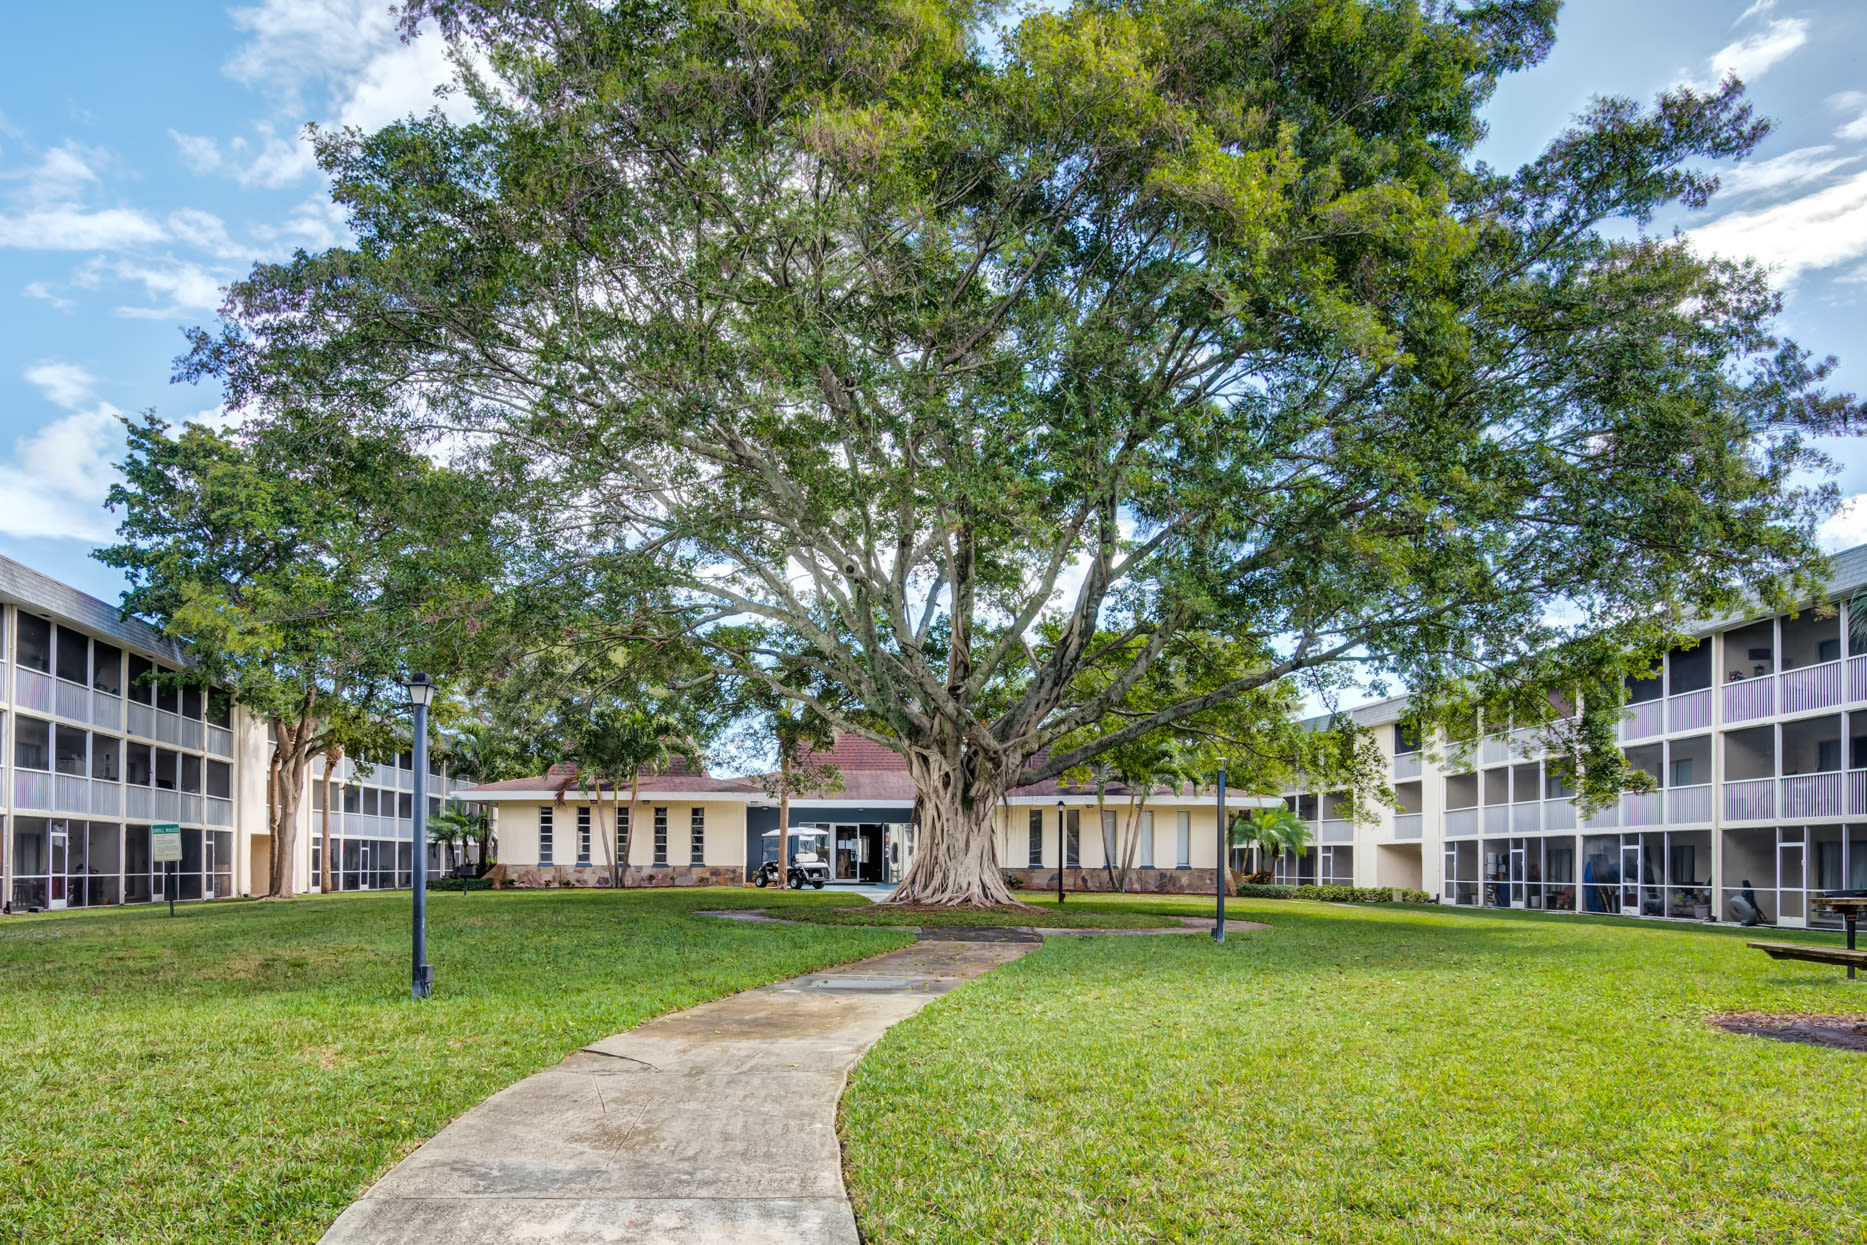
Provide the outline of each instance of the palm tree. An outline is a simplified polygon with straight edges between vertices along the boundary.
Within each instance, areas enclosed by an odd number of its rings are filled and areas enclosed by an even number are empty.
[[[676,754],[695,760],[699,753],[673,716],[652,707],[605,706],[590,712],[569,748],[576,766],[563,785],[575,782],[580,790],[593,794],[608,868],[610,887],[622,885],[621,876],[626,873],[639,802],[639,788],[641,775],[665,772]],[[620,849],[607,828],[613,818],[605,816],[604,789],[606,783],[613,798],[625,781],[630,787],[629,813]]]
[[[1257,847],[1267,859],[1276,859],[1287,853],[1299,854],[1309,846],[1311,839],[1310,825],[1285,807],[1259,809],[1248,815],[1242,814],[1235,816],[1228,827],[1227,841],[1230,847]],[[1228,889],[1234,889],[1229,860],[1225,862]]]
[[[464,845],[478,837],[481,820],[487,815],[483,812],[469,812],[463,803],[457,800],[449,800],[440,810],[427,819],[427,831],[429,839],[457,850],[449,852],[456,865],[464,862]]]

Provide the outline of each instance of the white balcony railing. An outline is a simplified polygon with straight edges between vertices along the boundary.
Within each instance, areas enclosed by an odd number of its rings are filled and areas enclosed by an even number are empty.
[[[1623,794],[1620,801],[1621,811],[1621,824],[1625,827],[1659,826],[1663,820],[1663,793],[1657,790],[1649,792],[1632,792]]]
[[[3,660],[0,660],[0,703],[6,703],[9,698],[11,686],[8,669]]]
[[[1616,829],[1620,824],[1620,808],[1618,803],[1609,805],[1582,819],[1582,829],[1587,832]]]
[[[1393,777],[1397,780],[1419,779],[1424,771],[1421,753],[1400,754],[1393,758]],[[413,774],[404,770],[401,774],[401,790],[412,790]]]
[[[1713,800],[1713,787],[1709,784],[1671,788],[1666,791],[1667,821],[1668,825],[1691,825],[1708,824],[1712,820]]]
[[[1401,758],[1397,756],[1395,766],[1395,778],[1416,777],[1420,776],[1419,753],[1411,754],[1414,762],[1411,774],[1402,774]],[[414,775],[412,771],[406,770],[398,770],[398,785],[400,790],[412,792]]]
[[[125,798],[125,816],[133,820],[150,821],[155,820],[155,789],[145,786],[129,785],[124,788]]]
[[[75,721],[86,722],[90,721],[90,690],[83,686],[57,679],[55,686],[55,711],[58,716]]]
[[[1723,719],[1726,725],[1770,716],[1775,712],[1774,676],[1760,676],[1725,684],[1724,689]]]
[[[1476,807],[1448,810],[1444,816],[1445,835],[1450,838],[1459,837],[1469,837],[1477,834],[1479,826],[1479,811]]]
[[[206,751],[213,755],[230,759],[233,755],[232,732],[226,728],[210,725],[206,727]]]
[[[113,782],[94,780],[90,784],[90,812],[94,815],[102,815],[114,817],[119,815],[121,802],[119,785]]]
[[[92,695],[91,720],[93,724],[114,731],[121,728],[121,701],[118,697],[99,691],[94,691]]]
[[[1394,823],[1394,838],[1401,840],[1420,840],[1423,836],[1423,813],[1397,813]]]
[[[1671,697],[1667,703],[1668,729],[1672,732],[1707,729],[1712,725],[1712,691],[1708,688]]]
[[[155,738],[160,742],[171,744],[178,744],[180,740],[180,718],[176,713],[157,709],[155,716]]]
[[[20,667],[16,673],[16,704],[19,709],[49,714],[53,712],[53,681],[50,676],[42,672]]]
[[[1511,758],[1510,738],[1505,735],[1491,735],[1484,738],[1481,750],[1482,762],[1487,765],[1508,762]]]
[[[1627,706],[1626,715],[1621,724],[1620,738],[1624,740],[1644,738],[1665,733],[1664,701],[1656,699]]]
[[[1826,773],[1783,777],[1781,781],[1781,816],[1785,818],[1814,818],[1842,816],[1844,811],[1844,776],[1840,771]]]
[[[155,712],[151,706],[132,701],[127,705],[127,718],[128,734],[148,740],[155,738]]]
[[[89,792],[89,782],[84,777],[58,773],[55,777],[54,811],[73,813],[86,813],[90,811]]]
[[[1849,699],[1856,702],[1867,700],[1867,656],[1857,656],[1848,658]]]
[[[1536,834],[1541,830],[1541,802],[1526,802],[1511,805],[1511,825],[1512,833],[1518,835]]]
[[[1341,819],[1328,819],[1320,822],[1320,840],[1325,843],[1353,843],[1355,835],[1353,822]],[[393,818],[379,818],[371,819],[374,824],[374,831],[378,837],[387,837],[393,833]]]
[[[1838,660],[1819,665],[1787,671],[1778,676],[1780,687],[1781,713],[1788,714],[1808,711],[1840,704],[1844,698],[1844,664]]]
[[[1848,773],[1848,810],[1850,815],[1867,814],[1867,770],[1855,770]]]
[[[179,792],[169,789],[155,789],[154,794],[153,816],[159,823],[178,823],[180,819]]]
[[[201,796],[197,794],[187,793],[181,793],[179,800],[179,811],[178,820],[183,823],[192,824],[200,824],[202,819]]]
[[[1508,835],[1510,831],[1510,805],[1491,805],[1484,808],[1483,822],[1485,835]]]
[[[1726,820],[1768,820],[1776,817],[1776,780],[1772,778],[1725,783],[1723,791],[1723,815]]]
[[[22,770],[14,770],[13,806],[17,809],[51,810],[53,806],[53,775],[45,772]]]
[[[1545,829],[1553,831],[1576,829],[1576,805],[1572,799],[1549,799],[1544,802],[1543,823]]]
[[[202,746],[202,723],[198,720],[186,718],[179,718],[179,742],[182,747],[194,750],[200,750]]]
[[[213,827],[231,827],[233,823],[232,803],[230,799],[207,796],[204,800],[204,824]]]

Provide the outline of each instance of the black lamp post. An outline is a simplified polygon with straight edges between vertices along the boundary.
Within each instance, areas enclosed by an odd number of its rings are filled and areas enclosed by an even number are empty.
[[[1217,844],[1218,852],[1215,871],[1216,919],[1213,935],[1214,941],[1222,944],[1225,940],[1225,888],[1224,877],[1228,842],[1226,810],[1226,762],[1221,761],[1217,773]]]
[[[1064,871],[1067,863],[1067,838],[1065,804],[1060,798],[1057,803],[1059,831],[1059,846],[1057,880],[1057,895],[1060,908],[1065,903]]]
[[[428,711],[436,686],[425,673],[414,673],[404,683],[412,713],[413,770],[413,863],[412,999],[418,1001],[430,997],[432,985],[432,968],[426,961],[425,925],[427,872],[426,861]]]

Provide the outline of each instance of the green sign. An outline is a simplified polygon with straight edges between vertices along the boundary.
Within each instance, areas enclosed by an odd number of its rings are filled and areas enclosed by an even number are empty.
[[[180,862],[183,858],[180,828],[178,824],[159,824],[152,826],[153,861],[157,863]]]

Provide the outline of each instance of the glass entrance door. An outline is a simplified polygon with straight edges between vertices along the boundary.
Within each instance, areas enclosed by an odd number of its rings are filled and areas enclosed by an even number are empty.
[[[357,888],[361,890],[371,890],[374,879],[373,867],[375,854],[373,841],[361,839],[358,843],[358,855]]]
[[[1805,927],[1807,922],[1805,865],[1806,861],[1805,843],[1798,841],[1783,841],[1778,846],[1779,925],[1786,927]]]
[[[1624,838],[1622,849],[1620,891],[1621,914],[1625,916],[1639,916],[1641,911],[1639,889],[1640,867],[1640,844],[1638,834]]]
[[[1510,906],[1514,908],[1525,908],[1527,904],[1526,891],[1526,842],[1522,839],[1511,839],[1509,867],[1510,871]]]
[[[67,827],[65,822],[53,822],[50,831],[50,871],[48,908],[52,910],[64,909],[67,905],[68,886],[66,876],[69,853]]]

